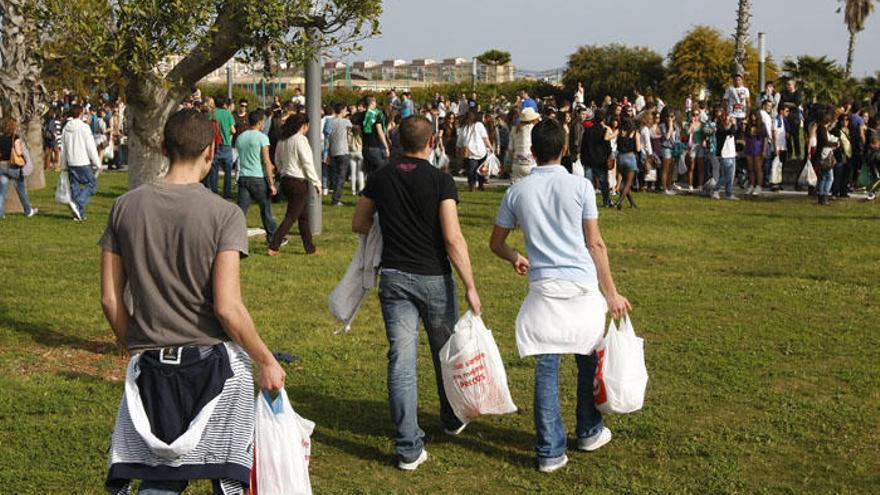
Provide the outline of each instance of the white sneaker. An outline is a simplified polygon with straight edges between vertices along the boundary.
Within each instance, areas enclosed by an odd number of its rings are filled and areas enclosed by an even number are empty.
[[[76,204],[72,201],[70,201],[69,203],[68,201],[68,206],[73,214],[75,220],[80,221],[83,219],[81,214],[80,213]]]
[[[559,461],[549,464],[542,464],[539,462],[538,470],[543,473],[551,473],[563,467],[568,463],[568,459],[567,455],[563,455]]]
[[[759,196],[762,191],[762,187],[760,186],[756,186],[752,194],[755,196]]]
[[[732,196],[727,197],[728,200],[739,201],[740,199],[740,198],[734,195],[730,195]]]
[[[466,422],[458,428],[454,430],[444,428],[444,433],[451,436],[456,436],[460,434],[467,426]]]
[[[748,195],[752,195],[754,191],[754,187],[753,186],[749,186],[745,194]]]
[[[577,442],[577,448],[580,450],[590,452],[595,451],[607,444],[612,438],[612,434],[609,428],[603,427],[602,431],[586,438],[579,438]]]
[[[26,218],[30,218],[36,215],[39,211],[39,209],[35,208],[31,208],[31,210],[26,216]]]
[[[669,190],[668,189],[664,191],[664,194],[671,196],[676,195],[675,191]]]
[[[398,462],[398,468],[405,471],[414,471],[423,463],[428,459],[427,451],[423,449],[420,455],[417,459],[413,461],[408,463],[401,461]]]
[[[720,199],[720,195],[718,191],[715,191],[711,193],[711,199],[719,200]]]
[[[688,189],[689,192],[693,192],[694,190],[693,186],[689,184]]]
[[[684,189],[676,183],[673,183],[672,186],[674,190],[678,191],[682,191]]]

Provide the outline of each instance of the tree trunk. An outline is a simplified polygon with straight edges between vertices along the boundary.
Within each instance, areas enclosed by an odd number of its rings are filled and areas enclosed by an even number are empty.
[[[126,126],[128,138],[128,164],[129,168],[128,181],[129,189],[133,189],[142,184],[152,182],[161,177],[167,172],[168,163],[161,150],[163,126],[168,117],[177,107],[180,97],[167,89],[162,81],[157,78],[143,78],[127,88]]]
[[[852,75],[852,67],[854,58],[854,54],[856,38],[856,33],[851,31],[850,33],[848,45],[847,59],[845,73],[846,78],[849,79]]]
[[[733,75],[740,74],[745,75],[746,44],[748,40],[751,15],[751,0],[739,0],[739,4],[737,14],[737,25],[735,35],[735,46],[734,59],[732,63],[732,69]]]

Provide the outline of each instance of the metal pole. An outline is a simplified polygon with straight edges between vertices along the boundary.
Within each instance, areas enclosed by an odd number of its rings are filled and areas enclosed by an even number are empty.
[[[476,92],[477,76],[477,60],[475,56],[472,60],[472,90]]]
[[[313,45],[313,51],[306,64],[305,78],[306,88],[305,92],[306,100],[306,109],[310,124],[308,132],[308,138],[313,154],[313,161],[318,178],[323,176],[321,129],[321,100],[322,70],[319,49],[319,43],[316,39]],[[322,232],[322,197],[316,193],[315,188],[309,187],[309,207],[308,212],[310,227],[314,236]],[[316,32],[311,32],[310,38],[316,36]]]
[[[765,66],[766,68],[766,46],[765,33],[759,31],[758,36],[759,65],[758,72],[759,70],[759,92],[764,90],[766,81]]]
[[[233,95],[233,69],[231,65],[231,62],[227,62],[226,70],[227,86],[227,98],[232,101]]]

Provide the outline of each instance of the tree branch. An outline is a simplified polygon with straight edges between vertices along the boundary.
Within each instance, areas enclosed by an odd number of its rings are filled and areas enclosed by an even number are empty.
[[[209,31],[209,35],[204,39],[169,72],[165,79],[171,84],[175,93],[185,92],[204,77],[230,60],[243,45],[244,24],[240,21],[242,13],[231,7],[227,7],[219,13]]]

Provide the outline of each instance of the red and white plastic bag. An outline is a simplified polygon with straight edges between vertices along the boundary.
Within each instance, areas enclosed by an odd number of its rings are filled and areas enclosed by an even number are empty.
[[[598,362],[594,380],[594,395],[596,407],[600,412],[624,414],[634,412],[642,408],[648,379],[644,356],[643,339],[636,336],[630,319],[627,314],[620,320],[620,329],[611,321],[606,335],[598,351]]]
[[[513,402],[508,387],[506,374],[500,353],[490,331],[479,316],[475,316],[468,310],[457,323],[453,334],[439,353],[445,393],[456,416],[466,424],[484,414],[503,414],[515,412],[517,408]]]
[[[312,491],[308,471],[311,447],[310,438],[316,423],[300,417],[293,409],[286,392],[283,388],[273,401],[266,392],[261,392],[256,398],[256,424],[254,454],[254,465],[251,475],[250,495],[311,495]]]

